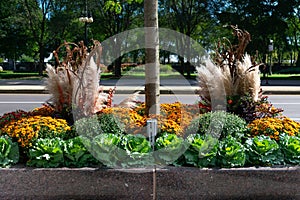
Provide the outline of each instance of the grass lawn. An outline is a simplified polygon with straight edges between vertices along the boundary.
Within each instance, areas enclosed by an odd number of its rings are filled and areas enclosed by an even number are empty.
[[[300,74],[271,74],[273,75],[269,75],[268,74],[267,79],[272,80],[300,80]],[[261,74],[261,79],[265,79],[263,77],[263,74]]]
[[[42,79],[42,78],[47,76],[45,72],[42,77],[38,75],[40,74],[33,72],[32,73],[26,72],[17,72],[9,71],[5,70],[5,71],[0,72],[0,79],[32,79],[30,80],[37,79]],[[270,80],[300,80],[300,74],[273,74],[266,77]],[[171,72],[169,73],[162,73],[161,72],[160,77],[169,78],[179,78],[182,76],[177,72]],[[113,73],[101,73],[101,79],[119,79],[115,77]],[[138,72],[137,72],[133,74],[126,74],[126,72],[122,74],[125,74],[133,78],[145,78],[144,73]],[[196,74],[191,74],[191,79],[195,79],[196,78]],[[261,79],[264,79],[262,73],[261,75]]]

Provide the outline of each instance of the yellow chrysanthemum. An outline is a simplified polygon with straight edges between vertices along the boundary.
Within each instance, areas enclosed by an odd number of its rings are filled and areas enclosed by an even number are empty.
[[[21,147],[26,147],[30,146],[32,140],[37,138],[40,137],[47,137],[48,133],[50,137],[50,135],[56,135],[65,134],[66,132],[71,130],[71,129],[70,125],[69,127],[66,121],[62,119],[56,119],[51,117],[35,116],[31,116],[29,117],[25,117],[20,119],[16,121],[13,121],[5,126],[1,129],[2,132],[7,134],[12,138],[13,138],[18,142]]]

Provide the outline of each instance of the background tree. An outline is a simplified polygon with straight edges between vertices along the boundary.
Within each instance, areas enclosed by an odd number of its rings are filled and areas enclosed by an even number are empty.
[[[219,20],[221,24],[225,25],[229,25],[231,24],[236,25],[240,28],[246,30],[251,33],[252,37],[252,41],[248,44],[247,52],[253,55],[258,51],[262,62],[267,63],[268,45],[270,44],[270,40],[274,41],[275,48],[278,49],[279,44],[281,46],[287,42],[285,33],[288,28],[286,20],[291,14],[292,16],[294,6],[296,5],[294,0],[276,0],[272,1],[266,0],[261,1],[245,0],[236,1],[236,0],[221,1],[225,2],[224,7],[215,13]]]
[[[125,0],[115,1],[109,0],[101,1],[95,0],[92,4],[94,8],[93,12],[95,16],[94,18],[94,22],[91,26],[94,33],[94,37],[101,41],[106,39],[117,34],[133,28],[142,26],[141,16],[142,8],[141,0]],[[114,68],[114,74],[116,78],[121,76],[121,62],[124,55],[120,55],[122,43],[118,38],[111,38],[111,46],[113,49],[114,54],[115,52],[114,58],[118,58],[113,62]]]
[[[185,65],[185,60],[190,61],[190,52],[191,47],[189,38],[195,39],[194,35],[195,36],[199,34],[202,31],[200,27],[201,27],[202,23],[209,23],[211,18],[208,11],[209,5],[208,1],[200,0],[188,0],[190,1],[182,0],[162,0],[160,5],[161,9],[160,12],[162,12],[165,18],[164,22],[166,22],[167,27],[180,32],[188,37],[183,40],[177,40],[177,46],[179,50],[180,54],[179,59],[182,66],[184,68],[188,78],[190,77],[191,71],[191,65]]]
[[[0,4],[0,54],[9,59],[9,60],[13,60],[15,67],[15,61],[23,55],[27,55],[33,57],[35,56],[33,50],[37,47],[34,43],[34,39],[28,30],[28,26],[26,26],[24,15],[24,11],[22,8],[22,0],[8,0],[6,1],[1,1]]]

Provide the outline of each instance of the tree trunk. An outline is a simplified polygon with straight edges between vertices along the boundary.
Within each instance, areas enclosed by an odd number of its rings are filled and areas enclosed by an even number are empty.
[[[121,68],[122,62],[121,63],[122,57],[118,57],[114,62],[114,73],[115,77],[120,78],[122,74],[121,72]]]
[[[159,44],[158,21],[158,0],[144,0],[144,14],[145,36],[145,41],[146,45],[145,54],[145,85],[146,113],[147,115],[152,114],[156,115],[160,114],[160,107],[159,103],[160,95],[159,87],[160,83],[159,74]]]

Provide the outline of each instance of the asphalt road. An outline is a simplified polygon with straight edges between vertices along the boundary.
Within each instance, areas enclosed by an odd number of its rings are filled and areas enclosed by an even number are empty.
[[[51,97],[47,94],[0,94],[0,116],[7,112],[16,111],[14,110],[20,109],[28,111],[36,107],[39,107]],[[276,107],[284,109],[284,115],[285,115],[297,121],[300,121],[300,95],[268,95],[269,99],[272,104]],[[191,95],[161,95],[161,103],[170,103],[178,101],[189,104],[194,104],[197,100],[197,96]],[[114,98],[114,104],[119,104],[120,102],[128,97],[128,95],[117,94]],[[144,95],[139,95],[138,100],[144,101]]]

